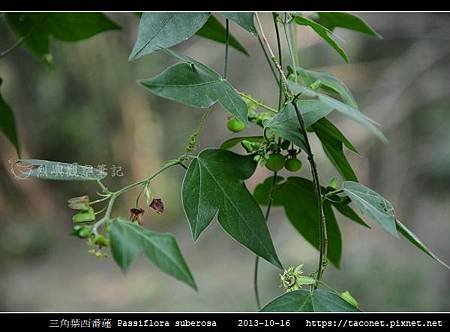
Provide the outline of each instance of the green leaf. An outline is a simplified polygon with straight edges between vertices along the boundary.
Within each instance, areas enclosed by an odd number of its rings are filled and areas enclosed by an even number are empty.
[[[371,189],[359,183],[351,181],[343,181],[342,188],[344,191],[352,200],[356,204],[363,214],[366,214],[382,226],[383,229],[394,236],[398,237],[396,226],[396,218],[392,204],[380,195]]]
[[[232,114],[246,124],[248,123],[247,110],[247,105],[232,86],[220,75],[212,69],[186,56],[175,55],[187,62],[176,64],[168,68],[156,77],[139,81],[143,86],[151,92],[161,97],[182,103],[194,107],[207,108],[212,106],[218,102]]]
[[[371,228],[347,203],[351,201],[348,197],[348,202],[331,202],[331,205],[339,212],[344,216],[357,223],[361,225],[370,229]],[[268,203],[269,192],[272,181],[271,178],[267,178],[263,183],[258,185],[255,189],[254,194],[255,198],[259,204],[263,205],[267,205]],[[284,178],[279,176],[277,176],[276,184],[283,182]],[[334,195],[330,197],[336,200],[340,198],[336,195]],[[282,205],[282,202],[274,201],[278,206]],[[322,192],[326,192],[326,188],[322,186]]]
[[[118,25],[102,13],[49,13],[47,21],[48,29],[51,35],[58,40],[70,42],[74,42],[86,39],[104,31],[120,29]]]
[[[405,238],[422,251],[448,269],[450,269],[449,265],[447,264],[439,258],[426,246],[420,241],[418,237],[403,224],[400,221],[396,220],[396,224],[398,232],[404,236]]]
[[[343,28],[363,33],[380,38],[380,35],[372,28],[361,18],[353,14],[341,12],[318,12],[318,17],[315,21],[330,30],[333,30],[337,27]]]
[[[0,129],[3,133],[14,146],[18,155],[20,155],[20,146],[18,138],[16,129],[15,118],[11,108],[10,107],[3,98],[0,91]],[[2,79],[0,77],[0,88],[2,83]]]
[[[296,15],[294,21],[296,23],[300,25],[307,26],[311,27],[322,39],[335,49],[338,54],[348,63],[349,61],[347,54],[345,52],[337,42],[333,32],[328,29],[324,26],[314,21],[302,16]]]
[[[302,149],[307,150],[303,137],[300,133],[298,118],[294,107],[292,104],[288,104],[271,119],[264,122],[264,126],[271,129],[279,136],[292,142]],[[313,124],[333,111],[332,107],[321,102],[315,99],[309,99],[307,100],[298,100],[297,105],[304,118],[306,128],[310,127]]]
[[[119,218],[112,223],[110,230],[110,240],[112,257],[124,273],[127,272],[132,262],[135,258],[137,254],[141,251],[142,246],[141,239],[137,234],[129,229],[127,223],[130,223]]]
[[[121,28],[102,13],[6,13],[8,23],[19,37],[25,37],[25,45],[36,55],[43,61],[50,63],[51,59],[49,49],[49,38],[51,37],[63,41],[74,42],[89,38],[99,33],[110,30],[120,29]]]
[[[318,204],[315,193],[313,183],[309,180],[299,177],[290,177],[282,183],[280,178],[273,192],[273,206],[283,206],[288,219],[297,231],[312,245],[317,249],[319,248],[319,240],[320,236],[319,229],[319,217]],[[342,243],[341,234],[333,212],[329,203],[324,201],[324,212],[327,224],[328,240],[328,258],[335,266],[339,267],[342,249]],[[255,188],[254,195],[260,205],[267,205],[269,192],[273,179],[271,176]]]
[[[257,31],[254,25],[254,13],[250,12],[222,12],[224,13],[220,13],[228,19],[233,21],[249,32],[254,35],[257,35]]]
[[[301,94],[302,98],[310,98],[305,100],[311,100],[311,98],[315,98],[315,102],[321,104],[323,108],[330,108],[348,117],[358,123],[364,126],[374,133],[382,142],[386,143],[387,141],[386,137],[383,134],[377,127],[378,123],[373,120],[369,118],[358,110],[338,100],[326,95],[310,89],[294,82],[289,82],[289,86],[291,90],[294,94]],[[318,108],[320,106],[315,106]]]
[[[51,62],[49,47],[49,40],[50,32],[46,23],[49,14],[39,13],[29,14],[23,13],[6,13],[5,16],[9,25],[19,37],[23,37],[25,42],[24,43],[28,49],[42,61],[49,63]]]
[[[175,239],[171,234],[167,234],[159,233],[145,229],[138,225],[124,219],[118,218],[111,223],[110,238],[111,236],[111,250],[113,258],[125,273],[133,260],[139,252],[143,251],[146,257],[156,266],[164,272],[196,289],[197,287],[190,271],[183,257]]]
[[[340,294],[340,297],[346,301],[350,304],[357,308],[359,307],[359,305],[357,301],[351,294],[349,291],[345,291]]]
[[[217,18],[211,15],[201,29],[196,32],[196,35],[221,43],[226,44],[226,30]],[[237,50],[245,54],[245,55],[249,55],[245,48],[241,45],[237,39],[230,33],[229,36],[229,46],[233,47]]]
[[[160,49],[171,47],[186,40],[194,35],[207,21],[211,13],[197,12],[152,12],[150,13],[143,13],[140,20],[138,34],[136,42],[130,55],[128,60],[134,60],[144,55],[149,54]]]
[[[299,290],[287,293],[275,299],[265,306],[261,311],[266,312],[358,312],[360,310],[349,303],[336,294],[332,292],[318,289],[312,292],[305,290]]]
[[[358,181],[357,177],[353,170],[344,153],[343,148],[344,144],[352,150],[356,152],[356,150],[353,146],[333,124],[325,118],[323,118],[311,126],[321,142],[324,151],[328,158],[336,168],[345,180],[354,181]]]
[[[268,205],[269,199],[269,195],[273,182],[273,176],[267,178],[261,183],[256,186],[254,190],[253,195],[258,203],[259,204],[264,206]],[[274,190],[272,198],[272,206],[282,206],[283,202],[277,199],[278,196],[274,195],[278,188],[277,186],[272,190]],[[276,185],[285,182],[285,178],[277,175],[275,182]]]
[[[246,188],[244,181],[254,173],[256,166],[252,156],[242,156],[226,150],[208,149],[202,151],[190,164],[183,181],[182,192],[183,207],[190,225],[194,239],[197,239],[202,232],[211,222],[218,212],[218,222],[226,232],[243,245],[276,266],[282,267],[274,248],[262,211],[253,197]]]
[[[100,180],[107,176],[107,173],[91,166],[82,166],[75,163],[71,164],[54,161],[41,160],[35,159],[21,159],[17,161],[18,170],[19,174],[15,174],[22,178],[33,177],[46,180],[80,181],[93,181]]]
[[[398,220],[396,218],[391,203],[374,191],[358,183],[355,182],[345,181],[342,188],[355,203],[359,207],[362,212],[370,216],[375,221],[379,223],[386,231],[397,237],[399,232],[402,235],[415,246],[441,264],[447,268],[449,268],[448,264],[447,264],[440,259],[423,244],[416,235]],[[341,208],[336,206],[338,209]]]
[[[326,72],[322,72],[307,70],[300,67],[296,67],[297,72],[303,80],[305,86],[309,86],[315,82],[320,81],[320,87],[329,90],[338,94],[341,98],[343,102],[349,105],[354,108],[358,108],[357,104],[350,91],[345,84],[333,75]]]
[[[347,204],[342,204],[332,203],[333,207],[335,207],[337,211],[351,220],[365,227],[370,229],[371,228],[354,210]]]
[[[221,144],[220,148],[226,150],[231,148],[243,141],[246,140],[246,141],[255,142],[262,142],[265,140],[264,137],[260,136],[245,136],[241,137],[235,137],[228,139]]]

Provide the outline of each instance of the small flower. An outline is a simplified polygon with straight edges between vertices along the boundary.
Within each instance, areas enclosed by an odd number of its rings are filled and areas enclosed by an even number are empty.
[[[78,197],[76,197],[72,198],[68,200],[68,204],[69,208],[76,210],[82,210],[84,211],[89,210],[89,206],[90,202],[89,197],[86,195]]]
[[[131,208],[130,210],[131,214],[130,219],[132,222],[136,221],[141,225],[143,225],[143,219],[144,209],[140,208]]]
[[[299,290],[303,285],[311,284],[315,284],[316,280],[313,278],[301,275],[303,274],[302,268],[303,264],[296,267],[291,266],[280,275],[281,282],[281,286],[288,292]]]
[[[149,207],[155,210],[158,214],[162,214],[164,211],[164,205],[163,201],[159,198],[154,198],[150,204],[149,203]]]

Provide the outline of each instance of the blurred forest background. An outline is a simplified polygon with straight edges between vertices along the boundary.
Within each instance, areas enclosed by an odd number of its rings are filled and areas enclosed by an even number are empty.
[[[0,141],[0,310],[33,311],[255,311],[252,280],[254,256],[226,235],[214,222],[195,244],[182,210],[179,192],[183,174],[182,169],[171,169],[156,180],[151,188],[165,201],[166,211],[162,216],[146,211],[145,227],[174,233],[199,286],[198,293],[156,269],[142,257],[133,264],[127,276],[123,275],[111,258],[99,259],[89,255],[85,241],[70,236],[72,211],[67,208],[67,198],[84,194],[95,196],[95,183],[46,182],[37,180],[18,181],[11,175],[9,162],[17,158],[13,148],[2,135]],[[306,27],[298,27],[301,65],[310,69],[330,71],[345,82],[354,94],[363,112],[380,123],[390,142],[386,146],[360,126],[337,115],[337,126],[355,143],[361,154],[349,156],[363,184],[370,186],[392,202],[401,221],[416,233],[443,261],[450,262],[450,18],[449,14],[425,13],[360,13],[384,38],[380,39],[337,29],[352,62],[346,65],[334,51]],[[49,69],[22,47],[0,61],[0,76],[4,79],[2,95],[14,110],[25,157],[107,166],[110,173],[114,167],[124,176],[108,176],[106,183],[113,189],[145,177],[159,167],[163,161],[179,156],[183,151],[188,135],[195,130],[202,112],[149,94],[135,80],[155,76],[175,60],[164,53],[156,53],[130,63],[128,57],[137,34],[138,17],[130,13],[109,13],[109,17],[122,26],[122,30],[102,33],[86,41],[75,43],[51,42],[55,68]],[[374,225],[371,231],[341,218],[344,247],[341,271],[329,266],[324,280],[340,290],[350,290],[365,311],[450,311],[450,272],[404,240],[394,238]],[[231,23],[232,32],[250,52],[250,58],[230,48],[229,79],[235,87],[275,106],[278,92],[257,40],[239,27]],[[281,210],[275,209],[269,224],[278,252],[285,266],[303,263],[307,272],[315,268],[318,253],[294,231]],[[224,45],[195,37],[176,48],[222,72]],[[225,127],[226,113],[219,105],[207,120],[207,128],[201,136],[201,147],[215,147],[231,135]],[[261,293],[263,304],[281,293],[277,271],[263,261],[261,268]],[[317,141],[313,141],[323,181],[327,181],[335,174]],[[131,192],[120,199],[113,214],[127,217],[138,192]],[[0,16],[0,50],[8,48],[16,38]],[[247,185],[252,188],[267,176],[265,169],[259,168]],[[275,41],[271,15],[262,14],[270,39]],[[302,174],[310,176],[306,166]]]

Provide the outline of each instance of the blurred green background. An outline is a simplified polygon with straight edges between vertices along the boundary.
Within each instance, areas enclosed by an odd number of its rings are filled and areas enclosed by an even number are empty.
[[[84,194],[95,196],[96,184],[35,181],[18,181],[11,175],[9,162],[16,158],[13,148],[1,135],[0,191],[0,311],[255,311],[252,280],[254,255],[229,238],[214,221],[197,242],[193,241],[181,207],[179,192],[183,169],[171,169],[153,182],[152,191],[163,198],[167,210],[162,216],[146,211],[145,227],[174,233],[199,286],[197,293],[153,267],[141,256],[125,277],[110,258],[98,259],[89,255],[84,241],[68,235],[72,226],[71,213],[66,204],[68,198]],[[445,261],[450,262],[450,93],[450,15],[433,13],[360,13],[385,38],[377,39],[337,29],[352,63],[344,64],[337,54],[306,27],[299,28],[297,34],[301,65],[307,68],[330,71],[343,80],[353,92],[363,112],[380,123],[390,142],[385,146],[363,128],[341,117],[335,117],[338,127],[354,142],[362,155],[348,154],[362,182],[392,201],[401,221],[411,229]],[[179,156],[183,151],[188,135],[195,130],[203,111],[151,96],[135,80],[154,76],[175,61],[164,53],[156,53],[131,63],[127,61],[137,33],[138,17],[125,13],[109,13],[109,17],[122,26],[122,30],[102,33],[88,40],[73,44],[54,41],[51,45],[55,68],[50,70],[22,47],[0,61],[0,75],[4,80],[1,93],[14,110],[25,157],[62,161],[121,168],[123,176],[108,176],[106,183],[113,189],[145,177],[158,168],[164,160]],[[350,290],[365,311],[450,311],[450,272],[405,241],[393,238],[375,225],[371,231],[341,218],[344,245],[341,271],[329,266],[324,280],[340,290]],[[233,23],[232,32],[252,55],[248,57],[230,49],[229,78],[235,87],[273,105],[277,102],[278,92],[257,40]],[[315,268],[318,253],[297,234],[280,210],[274,208],[269,227],[284,265],[304,264],[307,273]],[[224,46],[197,36],[175,48],[222,72]],[[225,127],[226,112],[217,106],[208,119],[207,126],[200,139],[201,147],[215,147],[231,135]],[[263,304],[280,294],[278,271],[264,261],[261,265],[261,295]],[[335,173],[315,139],[313,145],[323,181],[328,181]],[[7,49],[16,39],[1,16],[0,21],[0,50]],[[137,194],[132,192],[118,200],[114,214],[127,216]],[[251,189],[268,175],[265,169],[259,168],[248,184]],[[271,15],[261,14],[269,37],[274,42]],[[307,166],[302,173],[309,176]],[[257,133],[255,127],[247,133]]]

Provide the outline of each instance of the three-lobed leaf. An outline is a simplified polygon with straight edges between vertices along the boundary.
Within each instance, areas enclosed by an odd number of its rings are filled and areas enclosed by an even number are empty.
[[[271,239],[270,234],[260,207],[245,186],[244,180],[249,178],[255,172],[256,164],[252,156],[242,156],[226,150],[214,149],[208,149],[202,151],[190,164],[183,181],[182,190],[182,200],[184,209],[191,228],[194,239],[198,237],[217,215],[220,224],[224,230],[236,240],[256,254],[278,267],[282,267]]]
[[[0,130],[14,146],[18,155],[20,154],[20,146],[17,133],[14,114],[10,107],[3,98],[0,91]],[[2,80],[0,77],[0,87],[1,89]]]
[[[228,111],[246,124],[248,123],[247,109],[247,105],[228,81],[212,69],[186,56],[177,55],[173,52],[170,52],[185,62],[176,64],[168,68],[157,76],[152,78],[139,81],[147,90],[161,97],[176,101],[190,106],[202,108],[207,108],[212,106],[218,102]]]
[[[199,12],[154,12],[150,13],[144,13],[141,15],[137,39],[128,60],[134,60],[144,55],[149,54],[155,51],[173,46],[193,36],[207,21],[211,13]]]
[[[190,271],[183,257],[175,239],[171,234],[164,234],[151,231],[124,219],[119,218],[112,221],[110,230],[111,252],[114,259],[121,269],[126,273],[131,263],[139,252],[144,252],[145,256],[156,266],[164,272],[196,289],[197,287]]]
[[[307,290],[299,290],[290,292],[280,296],[272,301],[264,307],[263,307],[261,311],[266,312],[358,312],[360,310],[349,303],[333,292],[319,289],[312,292]]]
[[[86,39],[104,31],[120,29],[118,25],[102,13],[7,13],[6,16],[8,23],[17,34],[24,39],[25,44],[31,52],[38,56],[42,60],[49,63],[51,62],[49,47],[49,38],[52,37],[61,41],[74,42]]]

